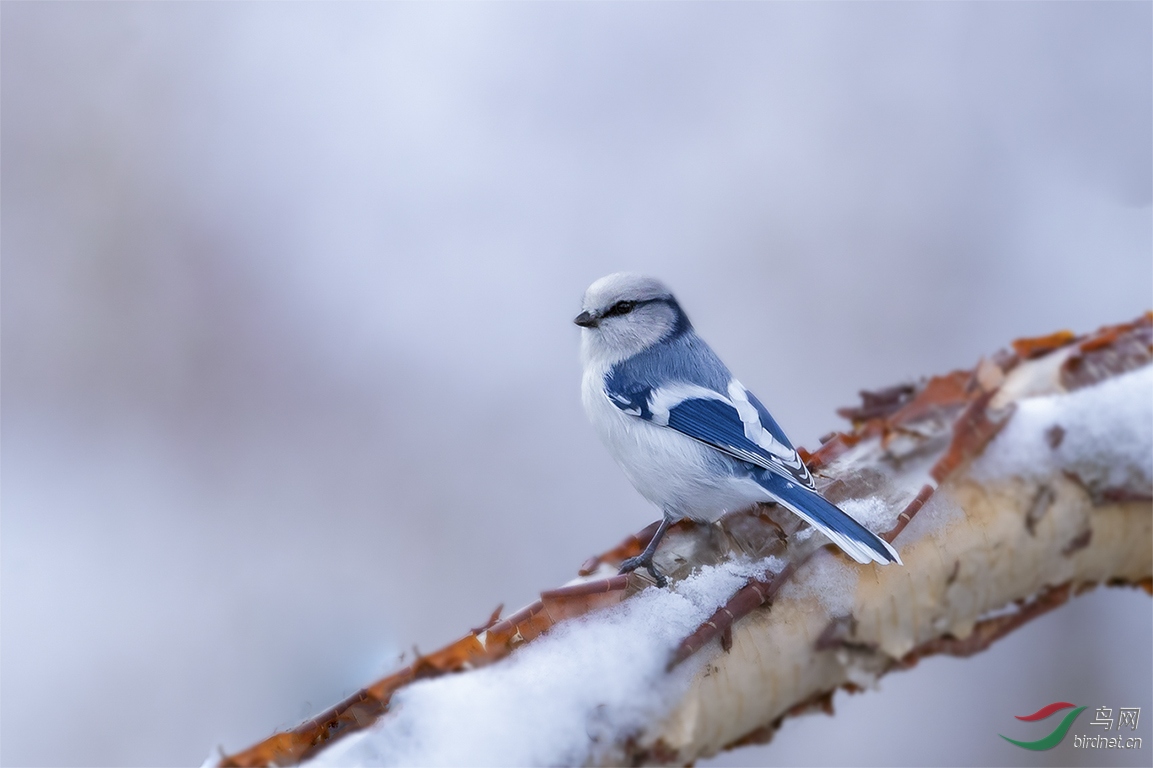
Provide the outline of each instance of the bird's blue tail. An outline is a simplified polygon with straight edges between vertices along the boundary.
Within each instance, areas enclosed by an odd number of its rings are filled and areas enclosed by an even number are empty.
[[[859,563],[877,562],[881,564],[895,563],[903,564],[893,547],[814,491],[770,471],[756,473],[755,479],[775,499],[816,528],[847,554]]]

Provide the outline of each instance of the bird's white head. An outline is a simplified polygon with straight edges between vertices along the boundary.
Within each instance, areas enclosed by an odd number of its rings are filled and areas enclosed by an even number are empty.
[[[573,321],[582,327],[582,354],[585,364],[609,365],[632,356],[674,335],[691,328],[688,320],[668,288],[657,279],[631,273],[615,273],[596,280],[586,291],[582,305],[583,310]]]

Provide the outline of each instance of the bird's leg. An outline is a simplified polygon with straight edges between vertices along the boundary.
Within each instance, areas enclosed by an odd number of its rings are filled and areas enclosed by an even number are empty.
[[[621,564],[619,573],[627,573],[643,566],[654,578],[658,587],[665,587],[668,583],[666,577],[658,571],[653,562],[653,558],[658,545],[670,524],[670,519],[666,516],[662,520],[653,537],[643,552],[638,556],[626,559]]]

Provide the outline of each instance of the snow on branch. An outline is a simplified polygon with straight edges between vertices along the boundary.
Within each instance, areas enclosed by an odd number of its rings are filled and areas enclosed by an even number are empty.
[[[1019,341],[968,370],[863,394],[861,406],[840,411],[854,423],[850,432],[829,434],[818,451],[804,454],[823,494],[895,545],[905,567],[858,565],[826,546],[829,542],[786,511],[768,505],[728,516],[717,525],[676,524],[658,550],[657,564],[670,578],[670,589],[656,589],[645,574],[615,575],[620,561],[641,551],[656,525],[584,564],[577,579],[502,621],[496,613],[488,624],[364,689],[320,716],[219,761],[222,766],[289,764],[683,764],[738,745],[769,740],[784,717],[814,708],[829,709],[836,688],[867,689],[882,675],[936,653],[966,656],[1096,584],[1153,586],[1153,312],[1134,321],[1079,338],[1068,332]]]

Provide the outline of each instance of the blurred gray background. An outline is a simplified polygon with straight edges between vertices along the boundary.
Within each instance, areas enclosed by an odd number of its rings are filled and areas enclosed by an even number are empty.
[[[6,765],[173,765],[197,763],[220,745],[232,752],[318,711],[388,671],[413,643],[429,651],[479,624],[498,602],[514,609],[571,577],[581,561],[656,518],[600,446],[579,409],[576,313],[586,284],[619,268],[651,272],[671,283],[700,330],[799,443],[812,447],[859,390],[970,365],[1015,337],[1129,320],[1153,304],[1151,147],[1153,143],[1153,6],[1147,3],[605,4],[2,4],[2,28],[2,693],[0,759]],[[882,681],[880,692],[837,697],[838,716],[790,720],[771,745],[724,755],[713,765],[1149,764],[1153,751],[1152,601],[1140,592],[1097,589],[970,660],[935,659]],[[1053,701],[1142,709],[1140,753],[1024,752],[996,737],[1038,738],[1049,729],[1012,720]]]

